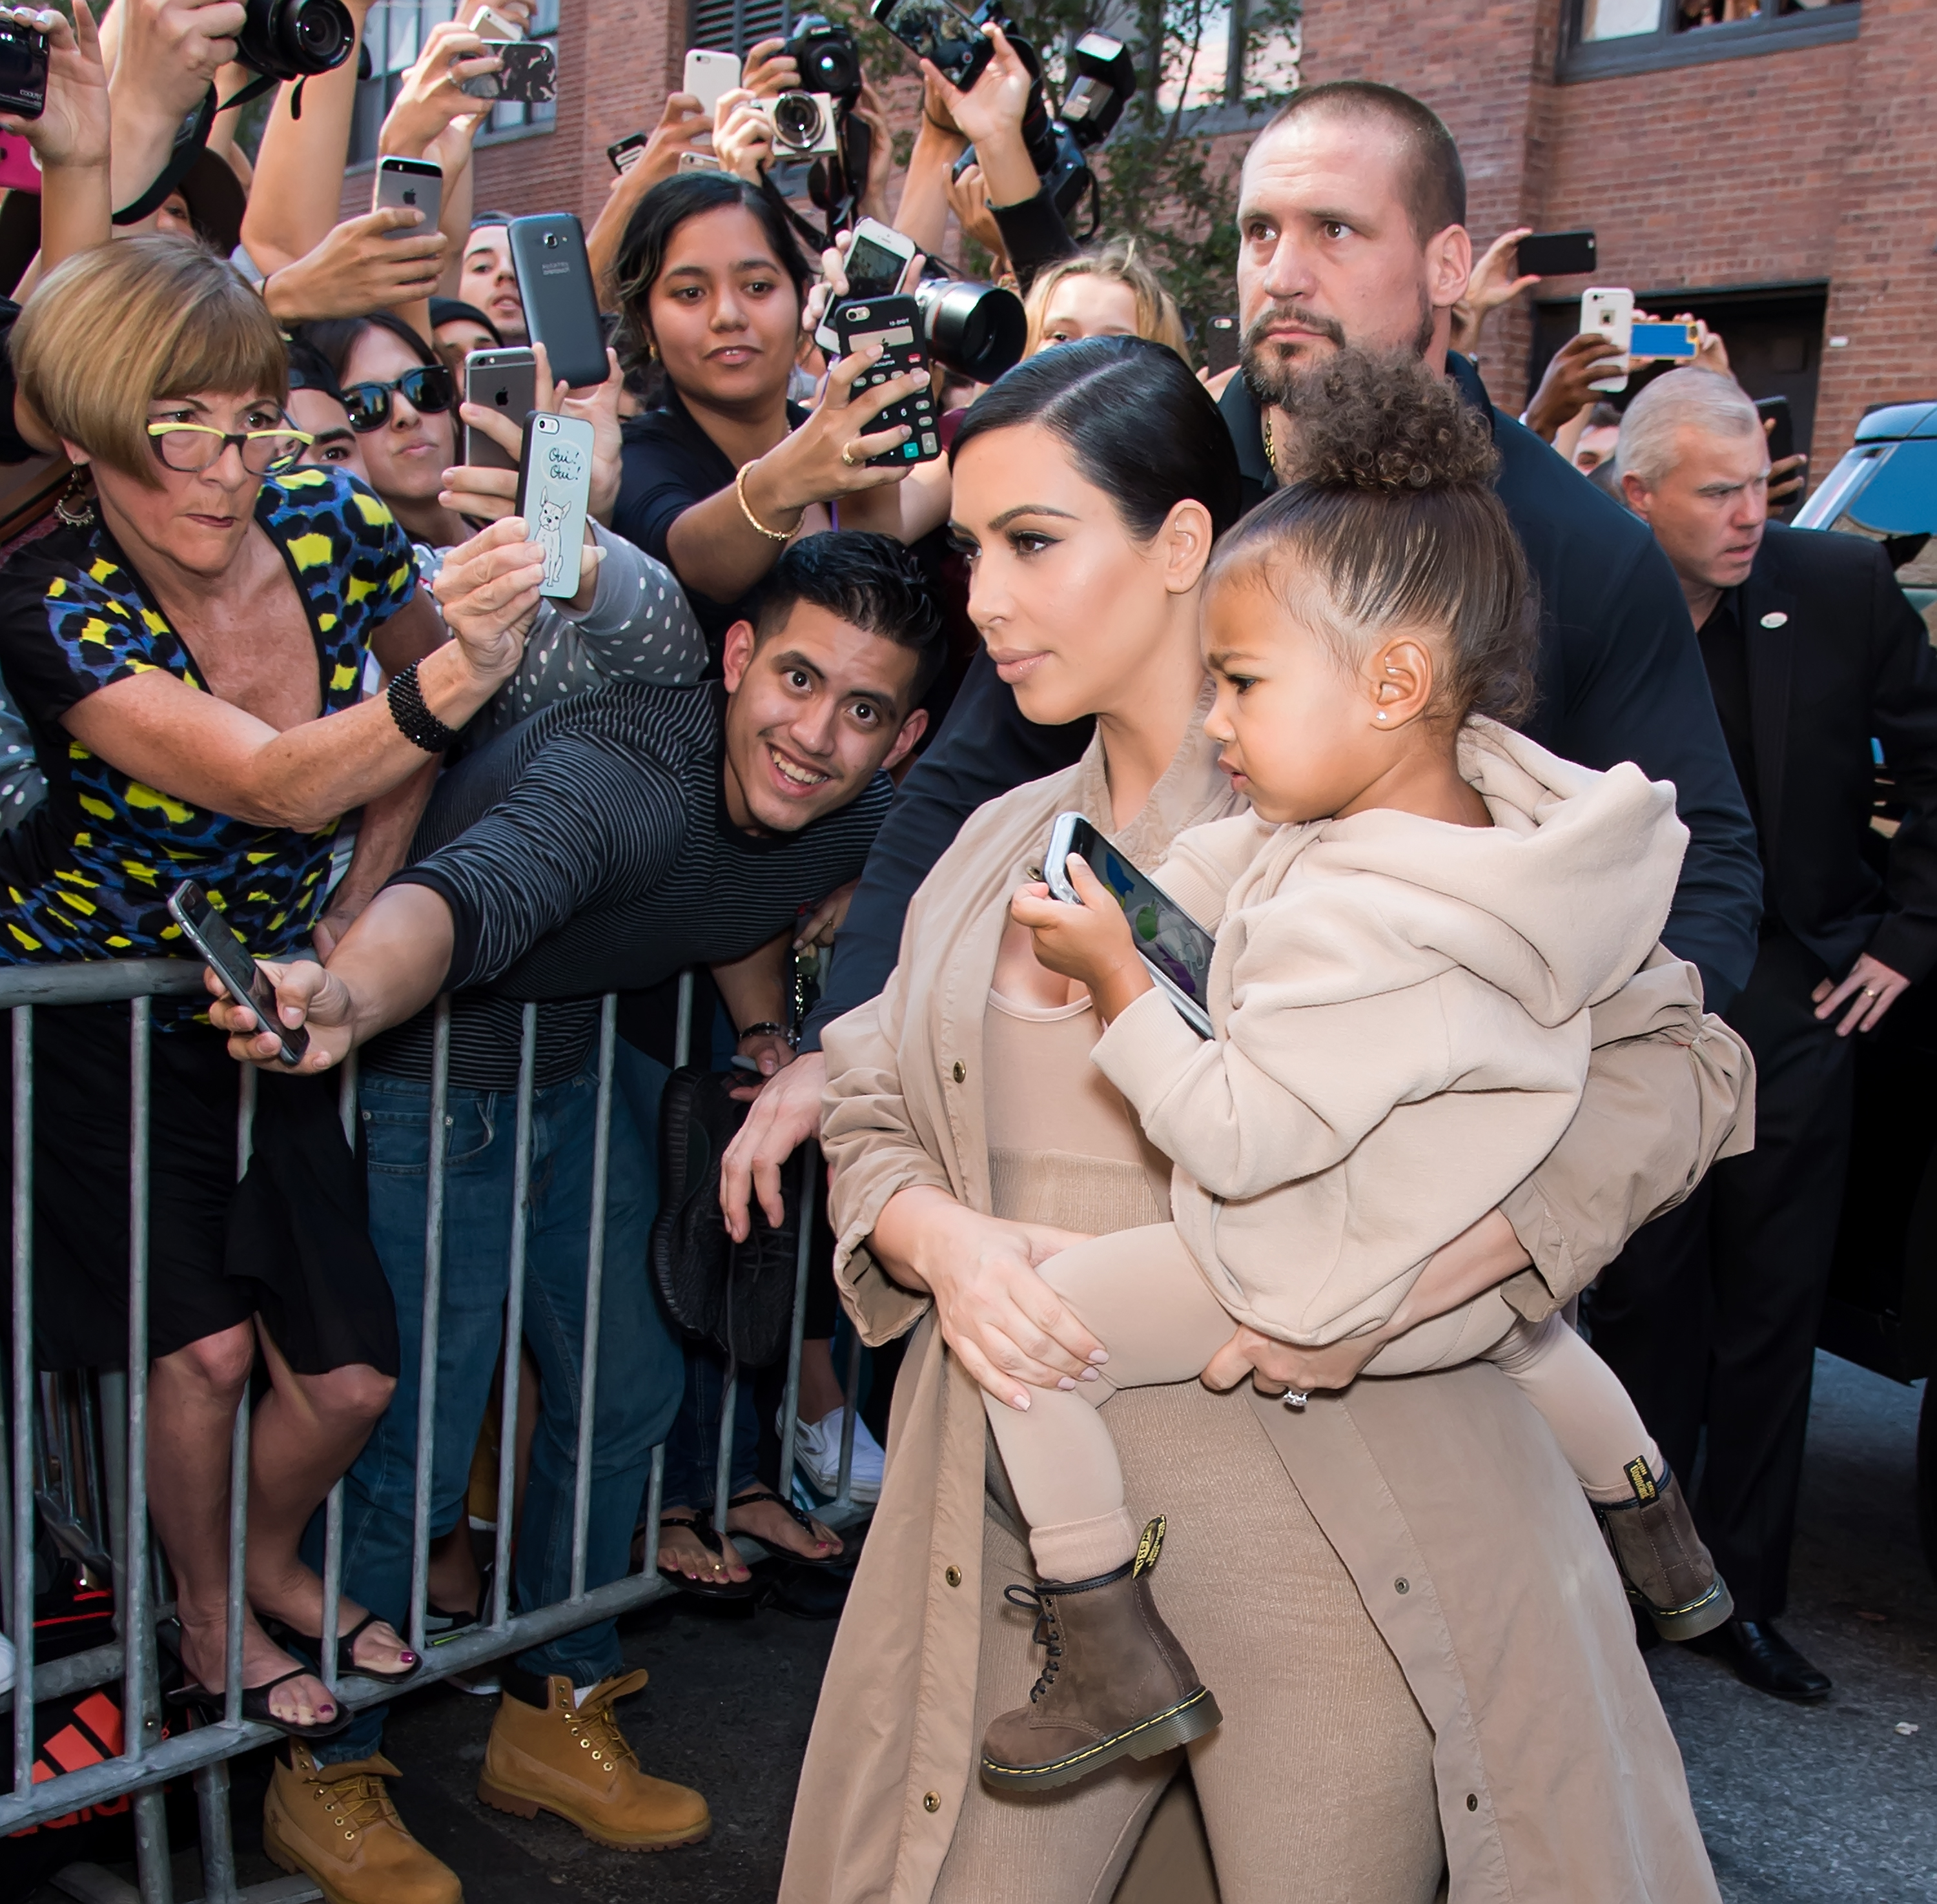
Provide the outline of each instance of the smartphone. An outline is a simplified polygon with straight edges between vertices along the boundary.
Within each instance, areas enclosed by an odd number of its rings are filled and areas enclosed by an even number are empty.
[[[506,347],[474,350],[466,355],[465,401],[496,411],[520,422],[536,408],[536,356],[529,347]],[[520,468],[520,456],[502,447],[487,434],[465,426],[463,461],[468,465],[512,470]]]
[[[0,111],[26,119],[38,119],[44,110],[49,59],[47,36],[10,21],[0,21]]]
[[[1634,323],[1630,328],[1629,352],[1635,358],[1692,359],[1697,353],[1696,329],[1692,323]]]
[[[1205,344],[1206,369],[1212,377],[1235,368],[1240,359],[1241,332],[1238,320],[1235,316],[1218,315],[1207,320]]]
[[[1631,289],[1622,287],[1599,287],[1589,289],[1582,296],[1579,329],[1582,334],[1597,331],[1608,338],[1614,351],[1624,356],[1628,353],[1633,321],[1634,297]],[[1624,373],[1592,382],[1589,387],[1605,393],[1625,390],[1629,380]]]
[[[608,376],[606,350],[582,228],[575,214],[550,213],[512,219],[508,229],[508,242],[532,341],[545,345],[553,376],[579,390],[605,383]]]
[[[911,370],[926,370],[929,363],[920,309],[913,297],[893,296],[868,300],[847,299],[835,306],[832,314],[838,356],[842,359],[878,343],[883,354],[851,386],[850,402],[865,391]],[[865,426],[865,433],[874,434],[906,423],[914,434],[902,444],[868,459],[869,467],[905,466],[935,459],[942,453],[932,390],[926,383],[914,396],[882,411]]]
[[[1757,399],[1754,404],[1758,416],[1766,422],[1773,418],[1773,427],[1768,431],[1768,451],[1772,463],[1781,461],[1796,453],[1793,417],[1789,398],[1781,395]]]
[[[1516,250],[1517,274],[1535,274],[1543,277],[1590,274],[1598,268],[1596,235],[1590,229],[1532,234],[1519,241]]]
[[[920,58],[927,59],[961,91],[970,90],[993,55],[993,46],[980,30],[990,10],[980,7],[973,15],[949,0],[873,0],[872,18]]]
[[[396,228],[383,235],[393,239],[425,235],[438,229],[443,175],[441,167],[431,162],[385,156],[377,163],[372,208],[403,208],[421,210],[424,217],[420,225]]]
[[[680,153],[677,169],[681,171],[716,171],[724,170],[720,161],[714,154],[690,150]]]
[[[487,5],[480,8],[468,23],[471,29],[486,40],[517,41],[523,37],[521,29],[499,14]]]
[[[44,183],[38,157],[26,140],[16,135],[0,134],[0,188],[35,194],[41,193]]]
[[[648,143],[649,135],[642,131],[626,136],[606,147],[606,155],[616,172],[623,174],[641,159]]]
[[[594,437],[592,424],[580,418],[535,411],[526,419],[516,511],[526,522],[530,538],[545,549],[546,563],[539,593],[553,599],[568,599],[578,593],[592,469]]]
[[[493,102],[541,103],[554,100],[556,95],[556,55],[550,44],[538,41],[487,39],[483,50],[500,59],[499,71],[478,74],[459,83],[459,90],[470,96]]]
[[[850,296],[859,299],[880,299],[891,296],[899,290],[903,274],[915,254],[914,241],[871,217],[863,217],[856,226],[844,265]]]
[[[734,53],[694,47],[686,53],[681,90],[698,99],[701,110],[709,117],[714,117],[720,96],[741,86],[743,68],[740,57]]]
[[[1066,860],[1072,851],[1080,855],[1115,898],[1130,923],[1140,957],[1180,1014],[1199,1035],[1209,1039],[1214,1033],[1208,1009],[1209,975],[1215,938],[1144,875],[1080,813],[1066,811],[1056,818],[1044,867],[1045,881],[1058,899],[1070,903],[1082,903],[1067,873]]]
[[[299,1064],[310,1044],[306,1029],[284,1027],[279,1021],[274,987],[234,931],[211,904],[206,893],[194,881],[183,881],[173,890],[167,908],[186,938],[220,978],[234,1002],[255,1012],[260,1028],[275,1032],[280,1041],[280,1061],[289,1067]]]

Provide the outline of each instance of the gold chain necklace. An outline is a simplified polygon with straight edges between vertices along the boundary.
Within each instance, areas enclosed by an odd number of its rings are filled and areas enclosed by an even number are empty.
[[[1276,461],[1272,429],[1269,406],[1261,410],[1263,444],[1274,480],[1278,480],[1280,474]]]

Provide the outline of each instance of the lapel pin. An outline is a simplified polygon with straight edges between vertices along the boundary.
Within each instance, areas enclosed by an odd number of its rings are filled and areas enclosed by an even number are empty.
[[[1789,619],[1786,612],[1777,611],[1766,614],[1760,617],[1760,626],[1766,629],[1777,629],[1786,625]]]

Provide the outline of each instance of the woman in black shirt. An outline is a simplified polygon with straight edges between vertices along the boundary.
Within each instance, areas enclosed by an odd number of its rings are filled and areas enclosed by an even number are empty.
[[[746,614],[746,599],[793,538],[832,526],[878,526],[838,517],[842,500],[900,481],[905,470],[868,468],[866,459],[903,443],[906,427],[863,433],[883,408],[908,399],[926,380],[920,373],[893,379],[848,404],[848,388],[868,361],[858,356],[834,367],[821,405],[809,412],[787,402],[810,274],[775,203],[754,187],[721,174],[687,173],[660,183],[641,199],[627,227],[616,266],[622,301],[620,354],[632,365],[650,361],[662,372],[658,405],[625,424],[623,483],[613,528],[672,569],[687,591],[717,662],[724,631]]]

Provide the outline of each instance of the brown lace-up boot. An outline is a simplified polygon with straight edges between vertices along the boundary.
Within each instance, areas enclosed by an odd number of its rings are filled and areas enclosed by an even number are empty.
[[[1148,1758],[1208,1733],[1222,1721],[1217,1704],[1154,1605],[1147,1578],[1160,1553],[1165,1524],[1161,1517],[1147,1524],[1134,1559],[1110,1572],[1085,1581],[1009,1587],[1005,1596],[1012,1604],[1035,1607],[1038,1616],[1033,1638],[1047,1656],[1027,1706],[999,1715],[985,1735],[981,1767],[984,1782],[999,1790],[1042,1790],[1076,1782],[1123,1756]]]
[[[644,1687],[648,1675],[639,1670],[600,1681],[577,1704],[569,1677],[555,1674],[547,1680],[547,1703],[541,1708],[505,1692],[490,1733],[477,1791],[480,1801],[501,1810],[530,1818],[543,1808],[576,1826],[596,1842],[623,1850],[656,1851],[694,1843],[707,1836],[711,1824],[707,1802],[697,1791],[644,1774],[612,1709],[614,1701]]]
[[[1678,1481],[1666,1468],[1659,1482],[1638,1457],[1626,1470],[1634,1498],[1620,1502],[1593,1504],[1631,1601],[1646,1611],[1663,1639],[1688,1640],[1723,1625],[1733,1614],[1733,1599],[1696,1530]]]
[[[402,1775],[382,1755],[319,1768],[308,1748],[295,1742],[289,1764],[277,1760],[265,1803],[262,1836],[264,1851],[277,1866],[293,1875],[305,1874],[320,1887],[329,1904],[462,1904],[462,1887],[457,1875],[414,1839],[391,1804],[384,1781]]]

